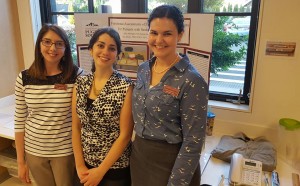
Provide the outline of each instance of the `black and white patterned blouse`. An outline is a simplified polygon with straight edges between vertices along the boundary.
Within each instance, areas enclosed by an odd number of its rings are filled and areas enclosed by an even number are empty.
[[[105,158],[112,146],[112,145],[118,137],[120,133],[119,121],[121,109],[129,86],[133,84],[131,80],[117,71],[114,71],[110,78],[97,97],[92,103],[90,108],[87,105],[87,101],[90,88],[91,88],[94,76],[91,74],[79,77],[76,82],[77,90],[77,113],[80,119],[82,125],[81,132],[81,138],[85,162],[94,167],[98,167]],[[114,164],[111,169],[122,168],[129,166],[130,145],[128,145],[119,159]]]

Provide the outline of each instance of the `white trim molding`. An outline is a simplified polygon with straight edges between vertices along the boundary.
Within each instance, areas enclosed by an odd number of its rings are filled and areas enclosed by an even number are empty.
[[[40,14],[39,1],[37,0],[17,0],[17,4],[18,10],[19,19],[21,35],[21,40],[24,59],[24,64],[25,68],[29,68],[32,63],[34,59],[34,52],[35,42],[39,31],[41,27],[41,18]]]

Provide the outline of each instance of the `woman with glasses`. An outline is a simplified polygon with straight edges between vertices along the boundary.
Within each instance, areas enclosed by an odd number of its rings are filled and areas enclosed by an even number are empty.
[[[82,184],[89,186],[131,186],[130,180],[129,157],[131,148],[130,144],[133,128],[133,122],[131,106],[131,102],[133,83],[130,79],[114,69],[114,67],[121,52],[121,42],[120,37],[117,31],[109,27],[105,27],[95,31],[89,43],[88,48],[93,59],[92,73],[78,78],[75,85],[73,93],[72,112],[72,137],[77,173]]]
[[[15,92],[16,101],[15,116],[15,138],[17,155],[18,171],[18,175],[22,182],[27,183],[32,183],[29,174],[29,169],[32,174],[34,180],[38,186],[73,186],[73,182],[75,170],[75,164],[72,147],[71,134],[71,102],[73,86],[77,77],[84,71],[75,66],[72,59],[70,46],[67,35],[63,29],[55,25],[46,24],[41,29],[36,40],[35,51],[35,58],[32,65],[27,69],[21,72],[16,79]]]
[[[177,7],[170,5],[161,5],[153,10],[148,19],[148,46],[154,54],[153,58],[141,64],[138,69],[136,85],[133,92],[133,113],[136,135],[134,140],[130,162],[132,181],[132,186],[200,186],[200,170],[199,163],[200,155],[205,136],[206,119],[208,96],[208,87],[205,81],[190,62],[188,57],[182,54],[178,54],[176,50],[178,44],[182,38],[184,33],[184,17]]]

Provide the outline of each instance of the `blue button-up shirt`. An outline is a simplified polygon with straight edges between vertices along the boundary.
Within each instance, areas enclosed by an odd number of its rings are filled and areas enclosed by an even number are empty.
[[[191,65],[187,56],[185,56],[169,70],[166,73],[158,84],[150,88],[151,74],[151,68],[155,60],[155,57],[139,66],[136,85],[133,94],[133,113],[136,135],[148,139],[165,141],[171,144],[175,144],[182,143],[181,147],[171,173],[168,185],[189,185],[199,161],[201,151],[205,138],[206,118],[207,114],[208,92],[208,88],[207,84],[195,68]]]

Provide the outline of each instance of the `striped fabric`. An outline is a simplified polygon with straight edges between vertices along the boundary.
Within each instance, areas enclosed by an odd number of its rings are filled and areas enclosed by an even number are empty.
[[[54,88],[56,84],[61,82],[62,74],[47,77],[47,80],[34,79],[27,74],[27,70],[20,73],[16,80],[15,93],[16,98],[15,119],[15,132],[25,132],[25,151],[30,154],[42,157],[57,157],[66,156],[72,154],[71,129],[71,107],[72,89],[78,75],[83,73],[82,69],[76,69],[69,81],[64,84],[67,85],[65,90]]]

